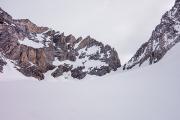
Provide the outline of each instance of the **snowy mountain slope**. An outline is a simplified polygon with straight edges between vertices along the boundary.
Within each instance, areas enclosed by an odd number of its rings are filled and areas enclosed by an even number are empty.
[[[169,50],[174,46],[180,41],[180,1],[178,0],[176,0],[174,6],[162,16],[161,23],[156,26],[155,30],[153,30],[152,34],[149,40],[143,44],[141,46],[137,51],[133,57],[125,64],[123,69],[130,69],[137,66],[140,66],[145,63],[147,64],[151,64],[156,63],[161,60],[168,50]]]
[[[38,26],[27,19],[14,19],[6,12],[0,8],[0,50],[1,56],[7,59],[7,61],[0,58],[0,78],[5,80],[3,68],[4,69],[9,66],[7,63],[12,62],[10,64],[11,68],[16,70],[21,73],[27,77],[33,77],[40,80],[51,78],[54,79],[69,78],[74,77],[72,78],[83,79],[87,75],[93,75],[102,76],[112,71],[116,71],[121,65],[117,52],[114,48],[97,41],[89,36],[83,39],[82,37],[76,38],[71,34],[67,36],[63,33],[54,30],[47,27],[42,27]],[[138,67],[145,64],[151,64],[160,61],[167,52],[180,41],[180,1],[176,0],[175,4],[172,9],[166,12],[163,16],[159,25],[155,29],[152,34],[148,42],[144,43],[137,51],[136,54],[120,69],[128,70],[134,67]]]
[[[180,63],[177,57],[180,53],[180,44],[178,44],[171,49],[159,63],[152,66],[141,68],[121,74],[117,71],[102,77],[88,76],[85,80],[81,81],[69,80],[61,79],[57,81],[37,81],[27,80],[3,82],[0,83],[0,119],[5,120],[53,120],[106,120],[169,120],[180,120],[180,81],[178,68],[180,68]]]
[[[8,59],[3,55],[0,56],[0,72],[3,66],[3,73],[0,73],[0,120],[180,120],[180,87],[179,73],[180,63],[178,57],[180,53],[180,43],[174,46],[174,40],[169,39],[165,45],[173,45],[173,48],[165,50],[166,54],[163,54],[164,58],[156,65],[141,68],[121,74],[121,69],[101,77],[93,76],[93,72],[97,72],[96,66],[101,69],[97,69],[100,71],[99,75],[103,75],[110,70],[104,71],[102,66],[110,65],[111,63],[103,62],[105,57],[108,62],[110,55],[115,56],[118,55],[112,55],[115,51],[108,46],[106,50],[103,45],[89,37],[74,43],[74,37],[70,35],[68,36],[54,32],[50,30],[43,33],[38,33],[28,34],[28,37],[16,40],[19,44],[8,44],[6,51],[12,58],[16,47],[23,46],[28,49],[20,49],[22,53],[22,61],[29,63],[27,68],[34,66],[39,63],[33,61],[40,60],[34,57],[36,53],[41,54],[53,49],[55,51],[56,55],[52,61],[48,59],[55,68],[42,73],[43,75],[44,81],[38,81],[30,75],[32,77],[27,77],[16,70],[22,66],[18,66],[15,60]],[[62,73],[62,69],[66,71],[71,65],[78,72],[77,68],[83,73],[88,71],[88,75],[81,81],[75,80],[71,75],[71,71]],[[75,63],[73,60],[73,56],[66,56],[65,52],[73,53],[69,47],[69,43],[73,43],[73,46],[76,50],[78,47]],[[154,42],[154,39],[148,43],[153,43],[153,45],[149,45],[154,51],[159,50],[157,46],[163,47],[158,42]],[[7,25],[10,24],[0,20],[3,24],[2,26],[8,26],[8,29],[15,29],[20,28],[13,24]],[[170,30],[165,32],[171,32],[170,36],[173,38],[179,37],[179,32],[174,33]],[[84,45],[87,47],[78,48],[79,45],[84,46],[83,41],[89,41],[93,40],[92,44],[88,43]],[[140,54],[135,62],[133,61],[136,65],[142,64],[137,61],[143,58]],[[40,27],[36,29],[36,26],[32,25],[29,30],[39,31]],[[15,35],[22,35],[23,31],[19,30],[20,34],[13,34],[12,37],[18,37]],[[63,50],[64,55],[60,57],[61,47]],[[143,64],[150,63],[145,58]],[[179,22],[177,27],[173,24],[172,29],[178,28]],[[78,67],[80,66],[86,66],[82,69]],[[52,49],[46,49],[46,47],[52,47]],[[39,59],[43,62],[47,59]],[[91,66],[95,70],[91,72]],[[152,51],[146,54],[151,55]],[[54,34],[52,35],[48,36],[51,32]],[[141,55],[146,55],[143,51]],[[156,60],[157,55],[152,60]],[[75,74],[75,78],[80,76]],[[58,59],[63,59],[67,59],[62,61]],[[25,23],[20,20],[21,24]],[[6,31],[2,34],[6,35]],[[52,40],[52,36],[56,39]],[[59,44],[63,42],[63,46]],[[118,62],[118,58],[114,61]],[[50,42],[52,45],[48,46]],[[26,51],[24,54],[22,50]],[[48,54],[51,55],[52,51]]]
[[[108,45],[105,45],[101,42],[99,42],[93,38],[89,36],[85,38],[80,37],[76,39],[71,33],[69,36],[54,30],[47,27],[41,27],[35,24],[28,19],[15,19],[10,15],[2,9],[0,7],[0,55],[1,53],[0,60],[0,76],[2,76],[4,67],[6,67],[8,61],[12,61],[12,63],[15,67],[14,69],[18,71],[27,77],[33,77],[39,80],[43,80],[45,78],[45,74],[51,72],[50,76],[57,78],[68,72],[72,78],[83,79],[87,74],[92,75],[102,76],[112,71],[116,71],[121,65],[118,55],[115,49]],[[8,59],[6,60],[2,61],[1,57]]]

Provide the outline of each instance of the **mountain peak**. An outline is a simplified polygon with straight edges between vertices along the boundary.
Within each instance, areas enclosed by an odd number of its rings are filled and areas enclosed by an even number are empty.
[[[180,0],[176,0],[175,4],[172,8],[172,9],[166,12],[162,17],[160,24],[156,26],[155,30],[153,30],[152,34],[149,40],[143,44],[142,45],[137,51],[133,57],[124,65],[124,69],[130,69],[136,66],[140,66],[143,64],[151,64],[156,63],[161,60],[166,53],[175,45],[180,41],[180,13],[179,15],[180,7]]]
[[[25,26],[29,32],[34,33],[42,33],[48,30],[50,28],[46,27],[40,27],[35,24],[28,19],[17,19],[19,20],[14,20],[15,23],[21,25],[21,26]]]
[[[70,77],[80,79],[84,78],[87,74],[92,75],[96,75],[101,76],[106,74],[113,70],[114,72],[117,68],[121,66],[119,58],[117,52],[112,48],[108,45],[104,45],[104,44],[94,39],[89,36],[84,39],[81,36],[77,39],[71,34],[67,36],[64,35],[64,33],[50,29],[47,27],[41,27],[35,24],[28,19],[14,19],[7,13],[1,9],[0,19],[0,52],[0,71],[3,72],[3,68],[7,65],[8,61],[11,61],[14,66],[15,67],[11,69],[15,69],[23,74],[28,77],[34,77],[40,80],[44,79],[47,73],[51,72],[50,73],[49,77],[56,77],[54,78],[62,77],[66,73]]]

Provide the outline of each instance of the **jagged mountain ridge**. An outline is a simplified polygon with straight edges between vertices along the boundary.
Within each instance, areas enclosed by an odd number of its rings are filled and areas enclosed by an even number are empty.
[[[3,67],[7,65],[7,60],[9,60],[14,64],[14,68],[23,74],[28,77],[34,77],[40,80],[44,79],[44,73],[49,72],[47,71],[52,71],[51,75],[54,77],[58,77],[62,75],[66,72],[67,73],[74,78],[80,79],[84,78],[88,74],[101,76],[106,74],[113,70],[114,71],[118,69],[121,65],[118,55],[114,48],[112,48],[108,45],[104,45],[103,43],[97,41],[89,36],[84,39],[82,37],[76,38],[72,35],[65,36],[64,34],[46,27],[40,27],[33,23],[27,19],[20,19],[16,20],[11,17],[8,13],[4,11],[0,7],[0,71],[3,75]]]
[[[76,38],[72,35],[65,36],[64,34],[46,27],[40,27],[33,23],[27,19],[21,19],[15,20],[7,13],[1,9],[0,10],[0,64],[0,72],[4,73],[3,72],[3,66],[6,66],[7,62],[6,59],[10,60],[18,71],[29,77],[34,77],[40,80],[44,79],[44,73],[51,71],[51,76],[56,77],[62,76],[64,72],[67,73],[74,78],[80,79],[84,78],[87,74],[94,75],[102,76],[111,71],[116,71],[121,65],[117,52],[109,46],[97,41],[89,36],[84,39],[82,37]],[[175,45],[180,41],[180,0],[176,0],[174,5],[171,10],[167,11],[162,17],[160,24],[156,27],[148,41],[141,45],[133,57],[123,66],[123,70],[127,70],[143,64],[151,64],[156,63],[161,60],[166,53]]]
[[[143,64],[151,64],[156,63],[161,60],[166,53],[175,45],[180,41],[180,0],[176,0],[174,5],[171,10],[167,11],[162,17],[160,24],[156,26],[155,30],[153,31],[151,36],[149,40],[143,44],[141,46],[137,51],[133,57],[123,66],[123,69],[126,70],[133,68],[137,66],[141,66]]]

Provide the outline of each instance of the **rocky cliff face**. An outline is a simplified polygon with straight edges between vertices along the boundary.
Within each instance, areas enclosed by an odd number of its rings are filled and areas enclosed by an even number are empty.
[[[40,80],[44,79],[44,74],[50,70],[53,77],[58,77],[62,75],[66,72],[70,73],[71,76],[75,78],[80,79],[84,78],[87,74],[92,75],[96,75],[101,76],[106,74],[113,70],[114,72],[117,68],[121,66],[118,56],[117,52],[112,48],[108,45],[104,45],[103,43],[97,41],[89,36],[84,39],[80,37],[76,39],[73,35],[66,36],[62,33],[48,28],[49,27],[40,27],[33,23],[27,19],[21,19],[15,20],[7,13],[0,8],[0,74],[3,74],[3,68],[6,64],[7,59],[11,61],[14,65],[14,69],[16,69],[23,74],[28,77],[34,77]]]
[[[123,67],[124,71],[126,69],[130,69],[136,66],[140,66],[143,64],[152,64],[157,62],[163,58],[167,51],[171,49],[174,45],[180,41],[180,0],[176,0],[175,4],[172,9],[164,14],[159,25],[158,25],[152,33],[152,34],[148,42],[146,42],[140,47],[136,53]]]

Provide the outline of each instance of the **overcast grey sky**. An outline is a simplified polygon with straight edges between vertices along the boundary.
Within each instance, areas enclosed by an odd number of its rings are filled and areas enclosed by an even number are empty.
[[[113,0],[0,0],[0,6],[9,13],[15,18],[27,18],[39,25],[43,26],[47,26],[52,28],[61,32],[65,32],[65,34],[72,34],[76,37],[82,36],[85,37],[89,35],[94,38],[98,40],[109,44],[114,47],[118,51],[121,61],[125,61],[133,55],[143,42],[147,41],[151,35],[152,31],[159,22],[162,15],[173,6],[175,0]]]

